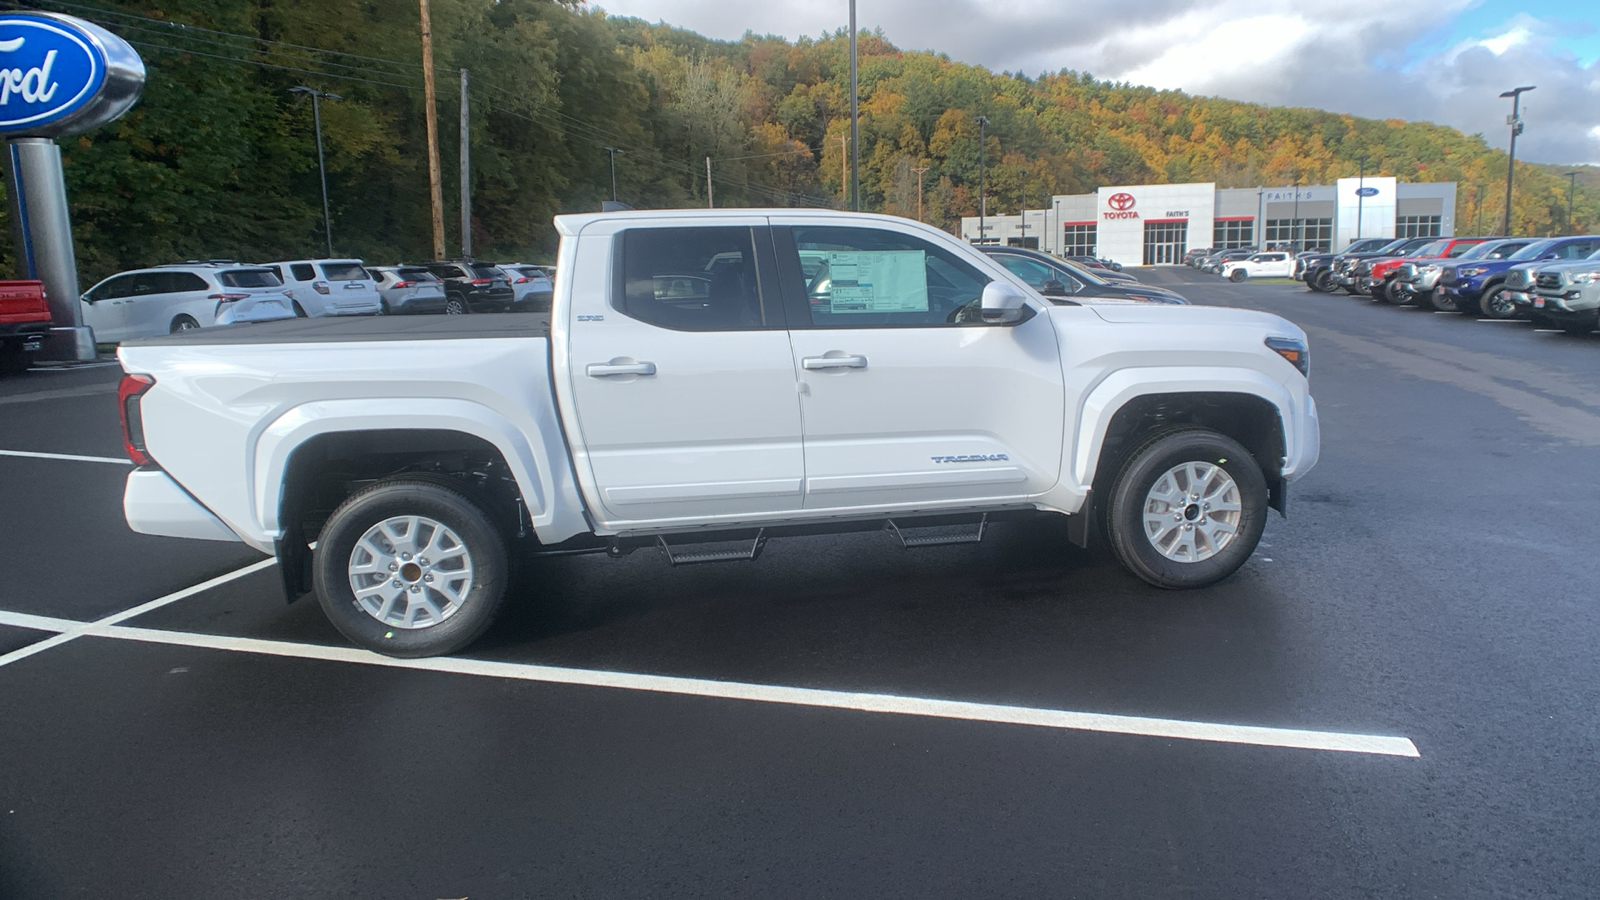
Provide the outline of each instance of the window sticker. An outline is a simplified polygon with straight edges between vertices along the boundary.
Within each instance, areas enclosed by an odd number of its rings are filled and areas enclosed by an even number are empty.
[[[897,251],[853,251],[828,253],[828,270],[831,281],[830,312],[835,314],[868,313],[926,312],[930,310],[927,283],[925,250]]]

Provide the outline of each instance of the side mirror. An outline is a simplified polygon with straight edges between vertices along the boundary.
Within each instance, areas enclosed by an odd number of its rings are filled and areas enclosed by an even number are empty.
[[[985,286],[981,299],[981,318],[986,324],[1001,325],[1015,324],[1023,321],[1028,309],[1022,293],[1009,284],[996,281]]]

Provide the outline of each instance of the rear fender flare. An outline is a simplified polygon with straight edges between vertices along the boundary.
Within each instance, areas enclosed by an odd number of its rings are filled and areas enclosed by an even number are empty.
[[[441,398],[384,398],[317,401],[297,406],[282,413],[259,435],[255,447],[251,493],[258,518],[268,534],[280,534],[284,528],[279,516],[288,467],[294,451],[316,436],[343,432],[391,430],[447,431],[463,433],[485,440],[500,452],[518,485],[532,523],[542,542],[556,542],[587,530],[559,425],[552,420],[527,431],[499,413],[473,401]]]

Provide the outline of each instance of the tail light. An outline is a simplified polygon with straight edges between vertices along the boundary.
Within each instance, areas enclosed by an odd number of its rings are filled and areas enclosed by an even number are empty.
[[[517,284],[521,284],[526,283],[530,280],[527,276],[516,278],[513,283]]]
[[[411,281],[398,281],[392,286],[395,288],[408,288],[416,286],[419,282]]]
[[[484,278],[479,279],[472,279],[469,283],[475,286],[485,286],[493,283],[493,279]]]
[[[320,294],[326,295],[330,293],[330,285],[326,282],[318,281],[313,283],[314,290]]]
[[[152,465],[153,461],[146,450],[143,428],[141,404],[142,398],[153,386],[155,381],[152,377],[145,375],[126,374],[119,384],[118,391],[119,408],[125,451],[131,462],[138,466]]]
[[[233,302],[247,298],[251,295],[247,293],[214,293],[207,298],[221,302]]]

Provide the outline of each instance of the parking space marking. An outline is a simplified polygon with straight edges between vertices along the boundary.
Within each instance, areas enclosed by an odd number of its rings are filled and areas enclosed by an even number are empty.
[[[0,625],[18,627],[50,632],[64,632],[84,624],[80,621],[21,613],[11,612],[0,610]]]
[[[276,558],[268,558],[236,570],[92,622],[72,622],[69,627],[49,638],[0,656],[1,667],[82,637],[96,629],[108,627],[161,607],[187,598],[270,567],[276,564]],[[25,615],[18,613],[3,613],[8,617]],[[40,630],[56,630],[50,628]]]
[[[122,458],[91,456],[15,450],[0,450],[0,457],[10,457],[102,463],[128,466],[133,464],[130,460]]]
[[[456,658],[396,659],[352,647],[330,646],[122,626],[106,620],[78,625],[56,637],[0,658],[0,666],[43,649],[62,638],[93,637],[223,651],[552,684],[603,688],[841,710],[1211,742],[1416,758],[1421,755],[1411,740],[1401,737],[1228,724],[1060,710],[882,694],[793,687]],[[123,619],[138,613],[131,611],[113,618]],[[193,590],[214,586],[215,579]]]
[[[28,393],[0,396],[0,405],[12,405],[49,400],[109,394],[114,395],[117,390],[116,384],[97,384],[70,388],[55,389]]]

